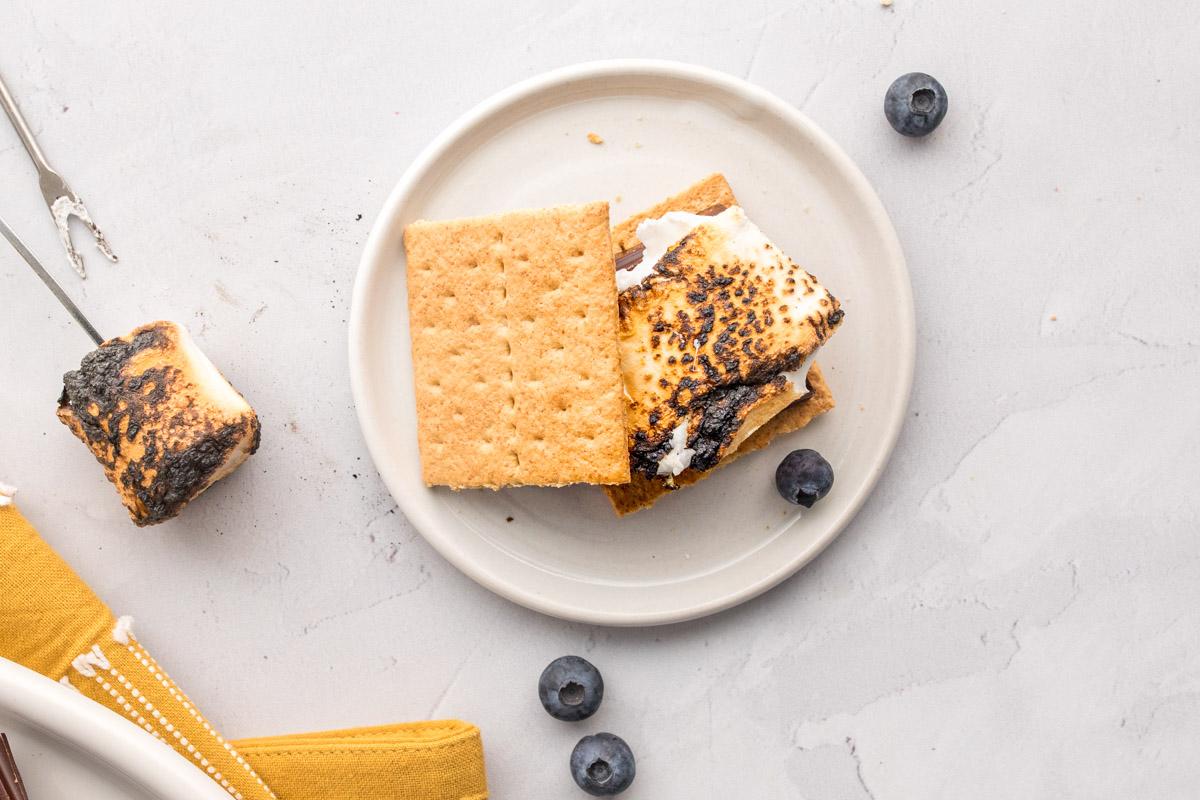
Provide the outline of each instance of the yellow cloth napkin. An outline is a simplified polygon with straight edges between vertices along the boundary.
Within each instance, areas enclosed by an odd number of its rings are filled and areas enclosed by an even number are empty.
[[[333,800],[371,798],[398,800],[477,800],[488,797],[479,729],[456,719],[234,741],[225,740],[132,634],[130,617],[117,618],[21,516],[0,485],[0,655],[69,686],[136,723],[193,762],[237,800]]]

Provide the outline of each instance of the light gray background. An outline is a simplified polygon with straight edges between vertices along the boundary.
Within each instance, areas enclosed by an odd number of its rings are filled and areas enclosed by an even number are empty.
[[[1070,2],[921,0],[766,3],[507,2],[489,11],[468,3],[19,3],[0,13],[0,64],[52,160],[82,194],[123,259],[113,268],[88,251],[93,276],[83,285],[69,274],[17,139],[0,125],[0,209],[110,335],[163,316],[183,322],[259,412],[265,426],[260,454],[171,524],[135,530],[90,456],[52,416],[61,378],[89,344],[14,254],[0,253],[0,477],[21,487],[21,508],[117,612],[136,615],[140,635],[231,737],[454,715],[482,726],[496,798],[579,797],[566,772],[568,750],[582,733],[605,728],[626,736],[640,759],[632,798],[1195,798],[1200,777],[1200,547],[1196,483],[1200,470],[1200,147],[1200,11],[1179,0]],[[658,630],[607,630],[549,620],[496,598],[446,565],[405,522],[371,466],[355,422],[346,367],[346,329],[354,268],[374,215],[399,174],[427,141],[469,106],[515,81],[570,62],[624,55],[690,60],[746,77],[803,108],[857,159],[891,212],[910,262],[918,313],[919,356],[910,417],[888,471],[860,516],[817,562],[768,595],[715,618]],[[545,716],[533,696],[540,667],[564,651],[585,653],[604,671],[609,694],[593,722],[569,727]],[[909,142],[889,131],[879,108],[889,81],[914,68],[940,76],[952,99],[946,123],[927,141]]]

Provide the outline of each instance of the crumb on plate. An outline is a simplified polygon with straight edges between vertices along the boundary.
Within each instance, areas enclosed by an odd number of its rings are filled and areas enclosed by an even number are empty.
[[[599,145],[604,143],[604,140],[601,136],[594,132],[588,132],[587,137],[588,141],[595,145]]]

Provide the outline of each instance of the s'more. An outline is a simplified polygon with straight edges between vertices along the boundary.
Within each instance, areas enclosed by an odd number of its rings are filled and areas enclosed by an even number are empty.
[[[616,512],[622,515],[646,508],[670,491],[697,482],[742,455],[765,446],[778,436],[804,426],[834,406],[832,394],[813,358],[845,316],[837,299],[811,275],[785,255],[746,215],[723,176],[716,174],[613,228],[620,317],[619,344],[628,420],[631,481],[604,488]]]

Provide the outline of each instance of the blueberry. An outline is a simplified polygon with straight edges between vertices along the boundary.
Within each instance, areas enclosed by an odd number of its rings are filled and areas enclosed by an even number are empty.
[[[538,683],[538,692],[542,705],[551,716],[563,721],[578,721],[590,717],[599,707],[603,698],[604,684],[600,673],[590,662],[578,656],[568,655],[555,659],[543,670]]]
[[[594,796],[611,796],[622,792],[630,786],[636,774],[635,759],[627,743],[619,737],[610,733],[601,732],[581,739],[574,748],[570,760],[571,775],[582,790]]]
[[[892,83],[885,96],[884,112],[891,126],[900,134],[910,137],[920,137],[929,134],[940,124],[948,109],[948,96],[943,86],[935,79],[925,73],[913,72],[901,76]]]
[[[809,508],[816,502],[828,494],[834,483],[834,475],[831,465],[817,452],[810,449],[801,449],[789,453],[781,462],[777,468],[775,478],[778,491],[787,501]]]

